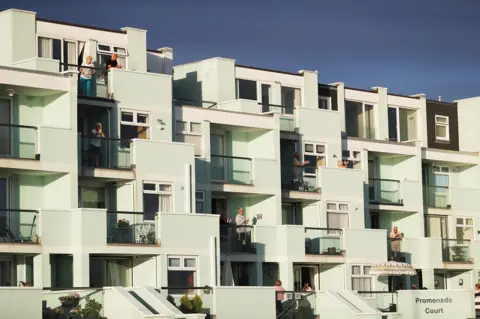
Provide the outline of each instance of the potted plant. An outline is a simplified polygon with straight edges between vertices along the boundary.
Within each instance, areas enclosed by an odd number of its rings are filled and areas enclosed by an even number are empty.
[[[186,294],[180,298],[180,305],[179,309],[185,314],[203,313],[203,303],[200,296],[199,295],[195,295],[192,299]]]
[[[156,235],[154,230],[152,230],[148,232],[146,237],[147,239],[147,243],[152,244],[156,244]]]
[[[62,305],[62,307],[69,308],[73,308],[78,306],[80,299],[80,295],[77,293],[71,293],[66,296],[63,296],[59,297],[59,299]]]
[[[98,302],[88,297],[87,296],[86,301],[84,308],[81,311],[82,318],[89,319],[106,319],[100,315],[102,309],[102,305]]]
[[[79,318],[83,318],[82,314],[82,310],[80,306],[79,306],[70,310],[69,314],[69,318],[75,319]]]
[[[129,227],[130,226],[130,222],[124,218],[123,219],[119,219],[117,223],[117,228],[121,229],[125,229]]]

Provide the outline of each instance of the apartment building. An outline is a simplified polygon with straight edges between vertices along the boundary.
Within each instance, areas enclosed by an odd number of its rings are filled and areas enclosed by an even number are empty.
[[[322,84],[318,71],[285,72],[240,65],[230,58],[214,58],[173,67],[173,49],[147,50],[147,31],[126,27],[116,31],[41,19],[33,12],[12,9],[0,12],[1,40],[0,70],[0,231],[0,286],[14,286],[21,280],[39,287],[63,288],[82,287],[176,287],[175,297],[189,292],[191,287],[243,286],[242,298],[273,298],[273,291],[258,286],[271,287],[280,278],[286,290],[300,291],[306,283],[328,302],[312,301],[326,310],[331,302],[348,312],[352,303],[375,316],[378,294],[355,295],[351,291],[387,291],[389,278],[371,276],[369,267],[392,258],[413,264],[418,276],[397,280],[407,287],[413,284],[431,289],[468,289],[479,279],[478,250],[474,199],[480,190],[477,184],[480,137],[474,130],[479,98],[447,102],[427,99],[423,94],[408,96],[393,94],[381,86],[366,90],[346,87],[344,83]],[[215,302],[203,291],[204,305],[216,314],[233,310],[217,296],[239,297],[218,289]],[[389,235],[395,225],[403,235],[399,253],[392,253]],[[115,53],[119,68],[104,69]],[[236,225],[240,209],[248,225]],[[87,69],[91,77],[88,83],[79,77]],[[127,300],[141,309],[136,298]]]

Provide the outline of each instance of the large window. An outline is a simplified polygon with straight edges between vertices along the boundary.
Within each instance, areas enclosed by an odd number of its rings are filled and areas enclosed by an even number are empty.
[[[273,90],[272,83],[263,83],[259,81],[248,80],[242,79],[236,79],[236,99],[245,99],[250,100],[257,101],[262,104],[262,112],[268,112],[273,110],[269,107],[272,103],[273,95]]]
[[[87,187],[79,186],[79,197],[80,207],[85,208],[95,208],[99,209],[106,208],[105,192],[105,188],[101,187]]]
[[[154,220],[157,212],[173,212],[173,185],[169,183],[157,182],[143,182],[143,202],[144,220]]]
[[[82,51],[84,47],[85,43],[71,40],[50,38],[46,37],[40,37],[39,35],[37,43],[37,55],[39,58],[52,59],[60,61],[66,64],[70,64],[71,66],[64,65],[62,69],[65,70],[71,69],[75,69],[75,66],[79,64],[79,56]]]
[[[110,258],[92,257],[90,260],[90,287],[102,287],[109,286],[107,287],[116,286],[127,287],[132,286],[132,275],[131,271],[132,267],[132,258]]]
[[[309,162],[304,169],[305,175],[310,176],[316,176],[316,167],[321,167],[326,165],[326,148],[324,144],[318,143],[312,143],[308,142],[304,144],[305,148],[304,155],[304,160]]]
[[[150,125],[149,116],[148,112],[123,110],[121,112],[121,124],[120,135],[121,139],[132,139],[136,138],[143,139],[149,139],[149,133]]]
[[[372,291],[373,279],[372,275],[370,273],[371,266],[363,265],[352,265],[352,291]],[[363,296],[370,296],[370,294],[363,294]]]
[[[125,48],[107,44],[97,44],[97,61],[100,66],[105,67],[106,63],[113,53],[117,54],[117,60],[118,64],[123,65],[123,68],[126,68],[126,58],[128,55],[127,49]]]
[[[417,110],[388,106],[388,122],[389,140],[397,142],[412,141],[417,140],[417,120],[416,118]]]
[[[195,147],[195,156],[199,157],[202,156],[202,149],[201,145],[202,137],[202,127],[201,123],[194,122],[176,121],[175,129],[176,133],[176,141],[182,143],[193,144]]]
[[[197,278],[197,258],[192,256],[168,256],[168,287],[173,288],[177,287],[182,288],[195,287]],[[189,289],[169,289],[169,293],[170,292],[176,295],[192,294],[194,292]]]
[[[240,99],[244,99],[257,101],[257,83],[256,81],[240,79],[237,79],[237,98]]]
[[[374,110],[374,105],[366,103],[353,101],[345,101],[346,125],[346,130],[347,136],[352,137],[356,137],[368,139],[375,139]]]
[[[435,115],[435,132],[436,140],[445,141],[449,141],[449,117],[447,116]]]
[[[348,204],[343,203],[331,202],[327,202],[327,228],[341,229],[349,227],[349,213]],[[339,231],[329,231],[329,233],[335,234]]]
[[[282,86],[281,89],[282,102],[282,106],[284,106],[285,110],[283,111],[287,114],[293,114],[293,111],[295,107],[297,107],[301,106],[301,89],[297,88]]]
[[[196,197],[196,202],[195,200],[196,206],[196,213],[205,213],[205,192],[203,191],[196,191],[195,195]]]
[[[473,218],[461,217],[456,217],[456,235],[457,243],[459,244],[463,244],[465,239],[466,240],[473,240],[474,238]]]

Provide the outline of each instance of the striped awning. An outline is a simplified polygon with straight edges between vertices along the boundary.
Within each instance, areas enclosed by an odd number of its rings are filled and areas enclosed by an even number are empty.
[[[370,270],[370,275],[381,276],[400,276],[404,275],[408,276],[412,276],[416,275],[416,271],[410,264],[401,262],[389,261],[389,262],[378,264],[373,265]]]

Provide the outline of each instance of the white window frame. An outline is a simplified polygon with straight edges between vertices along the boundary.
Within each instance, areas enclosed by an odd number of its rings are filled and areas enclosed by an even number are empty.
[[[327,109],[320,108],[320,104],[318,105],[318,109],[323,110],[331,110],[331,97],[324,96],[320,96],[319,94],[318,99],[318,100],[322,100],[327,101]]]
[[[53,40],[58,40],[61,42],[60,47],[61,52],[60,53],[60,63],[66,63],[66,61],[64,61],[64,43],[66,42],[75,43],[75,50],[76,50],[75,54],[78,58],[79,54],[79,42],[83,42],[83,41],[71,39],[72,38],[64,38],[56,36],[48,35],[37,34],[36,39],[36,57],[39,58],[43,59],[47,59],[48,58],[39,57],[39,48],[38,46],[39,38],[43,38]],[[76,68],[72,66],[70,66],[66,68],[72,70],[76,70]],[[62,65],[62,71],[66,67]],[[53,59],[51,60],[57,60],[55,59],[51,58]],[[52,45],[53,47],[53,42]]]
[[[97,43],[96,52],[97,55],[106,55],[110,56],[115,53],[119,57],[125,58],[125,62],[124,69],[127,69],[128,57],[128,50],[127,48],[123,46],[110,44],[104,43]],[[126,50],[125,51],[125,53],[115,52],[114,48],[118,48]],[[109,46],[110,50],[109,51],[100,49],[100,46]],[[98,60],[97,56],[95,60]]]
[[[201,204],[203,208],[203,213],[205,213],[205,191],[195,191],[195,204],[200,203],[202,203]],[[197,199],[197,194],[201,194],[202,198],[201,199]],[[198,213],[197,211],[194,213]],[[196,205],[195,206],[196,208]]]
[[[360,169],[364,168],[363,167],[363,164],[361,158],[361,153],[362,154],[360,150],[352,149],[350,150],[342,150],[342,161],[348,161],[352,163],[356,164],[360,163],[362,166]],[[349,152],[349,157],[343,156],[343,152],[347,152],[347,151]],[[356,158],[354,155],[354,152],[359,153],[360,157],[360,158]],[[352,167],[352,169],[356,169],[354,168]]]
[[[348,222],[347,228],[349,228],[351,223],[350,218],[349,207],[349,203],[346,202],[328,201],[327,200],[325,208],[326,216],[326,222],[327,228],[330,228],[328,224],[328,215],[329,213],[338,214],[345,214],[349,217],[347,218]],[[336,231],[327,231],[328,235],[334,235],[338,236],[340,234]],[[336,209],[332,209],[328,208],[329,204],[334,204]],[[345,205],[347,206],[346,210],[341,209],[340,207],[341,205]]]
[[[304,99],[303,93],[303,88],[298,86],[292,85],[287,85],[281,84],[280,87],[280,98],[283,99],[282,92],[281,88],[285,87],[289,88],[298,89],[300,90],[300,97],[301,101],[300,105],[296,106],[294,106],[294,109],[303,107]],[[284,117],[294,117],[294,114],[288,114],[284,112],[285,108],[283,107],[282,108],[282,114],[280,114]],[[283,105],[283,103],[281,100],[282,107]]]
[[[435,115],[435,138],[436,140],[445,141],[450,141],[449,126],[449,117],[447,116],[439,115]],[[446,131],[446,137],[439,137],[437,133],[437,126],[440,126],[445,127]],[[444,119],[445,121],[445,123],[441,122],[438,122],[437,119]]]
[[[121,131],[121,126],[123,125],[136,126],[140,126],[148,128],[147,131],[147,137],[146,141],[151,139],[151,116],[150,112],[146,111],[133,110],[129,109],[120,109],[120,116],[119,126],[118,128],[120,133]],[[122,120],[122,113],[125,113],[132,113],[133,118],[132,122]],[[147,115],[147,123],[142,123],[137,121],[138,115],[138,114],[142,114]]]
[[[468,240],[472,241],[475,240],[475,222],[474,217],[464,216],[453,216],[451,217],[455,219],[455,238],[457,239],[457,243],[460,239],[458,238],[456,238],[456,233],[457,229],[459,226],[463,228],[471,228],[472,230],[472,238],[470,239],[461,239],[463,240]],[[473,220],[472,221],[472,225],[468,225],[467,223],[467,219]],[[457,219],[462,219],[463,224],[459,224],[457,223]],[[460,246],[466,246],[469,245],[464,243],[462,244],[458,244],[458,243],[455,245]]]
[[[390,140],[389,138],[389,141],[397,142],[401,143],[406,142],[410,142],[409,140],[405,141],[401,141],[400,134],[401,129],[400,126],[400,117],[399,113],[400,109],[412,111],[416,112],[415,116],[418,123],[418,112],[419,110],[414,108],[402,106],[392,105],[388,105],[387,112],[389,107],[395,109],[396,123],[397,123],[396,128],[397,137],[396,141]],[[418,137],[418,125],[417,123],[417,127],[414,128],[416,134]],[[387,123],[387,127],[389,125],[388,121]]]
[[[324,163],[325,163],[323,167],[327,167],[327,145],[326,143],[305,141],[304,143],[303,141],[303,161],[305,161],[305,156],[323,157],[324,159]],[[306,145],[309,144],[313,145],[313,152],[310,152],[306,151]],[[324,153],[317,153],[317,146],[323,146],[324,148]],[[305,173],[305,171],[303,171],[303,175],[306,176],[316,177],[316,174],[309,173]],[[308,166],[315,166],[316,168],[316,163],[309,163]]]
[[[369,138],[372,139],[376,139],[377,135],[377,128],[378,124],[376,118],[377,109],[377,105],[376,103],[361,101],[359,100],[345,99],[345,102],[361,103],[362,105],[362,117],[364,125],[363,130],[363,136],[359,138],[369,139],[365,136],[367,136],[367,128],[365,124],[366,122],[366,109],[365,105],[371,105],[373,108],[373,113],[374,121],[373,119],[374,125],[374,130],[373,138]],[[345,103],[345,108],[347,108],[347,103]]]
[[[169,213],[171,213],[175,212],[175,191],[174,184],[173,182],[157,181],[144,180],[143,182],[142,180],[142,195],[144,194],[169,195],[171,198],[172,204],[171,202],[172,212]],[[144,187],[145,184],[155,184],[155,190],[145,190]],[[167,185],[171,187],[171,191],[161,191],[160,189],[160,185]]]
[[[181,120],[176,120],[175,123],[175,135],[180,134],[178,135],[196,136],[200,137],[200,154],[195,154],[195,158],[196,157],[204,158],[203,147],[203,127],[202,122],[187,121]],[[190,129],[192,124],[199,124],[200,126],[200,132],[194,132]],[[185,128],[186,126],[187,131],[182,130],[182,131],[178,130],[179,125],[176,124],[180,122],[185,123]]]
[[[173,271],[193,271],[194,273],[193,287],[194,287],[198,286],[199,270],[198,264],[198,260],[199,260],[197,256],[177,255],[168,255],[167,258],[167,278],[168,276],[168,271],[172,270]],[[185,259],[194,259],[195,261],[195,267],[186,267],[185,264]],[[180,267],[170,266],[170,259],[180,259]]]
[[[369,274],[365,276],[365,267],[370,267],[371,270],[372,265],[368,264],[352,264],[350,265],[351,283],[351,287],[352,291],[354,289],[353,284],[353,279],[356,278],[370,279],[371,283],[371,291],[375,291],[375,283],[374,276]],[[360,267],[360,273],[359,275],[355,274],[353,274],[353,267]],[[374,297],[370,294],[369,296],[363,296],[366,297]]]

